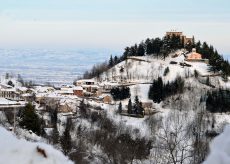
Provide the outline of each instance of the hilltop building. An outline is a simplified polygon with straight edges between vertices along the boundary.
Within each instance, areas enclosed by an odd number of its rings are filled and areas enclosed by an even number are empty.
[[[169,37],[175,36],[179,36],[182,41],[184,45],[191,43],[195,42],[194,41],[193,38],[189,38],[184,35],[183,32],[173,31],[169,31],[171,32],[166,32],[166,35],[164,36],[171,36]]]

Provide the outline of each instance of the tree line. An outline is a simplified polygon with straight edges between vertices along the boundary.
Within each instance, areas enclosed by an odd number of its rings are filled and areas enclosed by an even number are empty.
[[[130,88],[128,87],[123,86],[121,87],[115,87],[111,89],[110,94],[112,95],[113,99],[117,101],[118,100],[122,100],[130,97]]]
[[[207,93],[206,108],[209,111],[214,113],[217,112],[229,112],[230,110],[230,91],[228,90],[218,89],[220,90],[217,90],[210,92]]]
[[[165,84],[164,85],[163,81],[161,77],[158,77],[158,79],[154,80],[152,84],[149,89],[148,95],[150,99],[151,99],[156,103],[160,103],[162,101],[166,98],[170,96],[178,93],[182,93],[184,89],[184,80],[179,76],[172,82],[168,82]]]

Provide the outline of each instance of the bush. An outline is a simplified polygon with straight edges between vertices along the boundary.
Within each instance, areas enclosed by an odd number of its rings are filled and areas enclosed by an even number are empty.
[[[164,72],[164,76],[168,76],[166,75],[168,74],[170,70],[169,71],[169,67],[167,67]]]
[[[13,87],[15,86],[11,80],[10,81],[9,80],[7,84]]]
[[[195,78],[198,78],[199,74],[197,70],[194,70],[194,74]]]

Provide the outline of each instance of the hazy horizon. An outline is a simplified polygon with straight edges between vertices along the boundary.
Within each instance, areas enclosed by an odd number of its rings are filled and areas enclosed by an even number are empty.
[[[151,1],[147,0],[140,1],[136,0],[129,0],[125,1],[117,0],[110,0],[112,1],[102,0],[93,1],[87,0],[68,0],[64,1],[60,0],[44,0],[36,1],[20,0],[22,1],[12,0],[6,1],[0,0],[1,4],[0,9],[0,48],[13,48],[69,49],[73,48],[80,49],[107,49],[121,51],[126,47],[139,42],[147,38],[159,37],[163,37],[164,33],[172,29],[176,29],[183,32],[189,37],[194,35],[197,40],[206,41],[211,44],[222,54],[226,55],[230,54],[230,47],[228,41],[230,37],[228,30],[230,27],[229,17],[230,18],[229,0],[212,1],[208,0],[200,1],[196,0],[192,1],[185,1],[155,0]]]

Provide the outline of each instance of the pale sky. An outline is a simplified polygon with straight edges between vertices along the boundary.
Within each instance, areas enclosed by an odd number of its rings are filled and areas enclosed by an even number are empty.
[[[172,29],[176,29],[183,32],[189,37],[193,35],[198,39],[207,41],[224,54],[230,54],[230,43],[229,45],[230,35],[230,4],[230,0],[0,0],[0,48],[77,48],[81,49],[88,48],[92,48],[121,50],[126,46],[131,45],[149,37],[163,37],[165,32]]]

